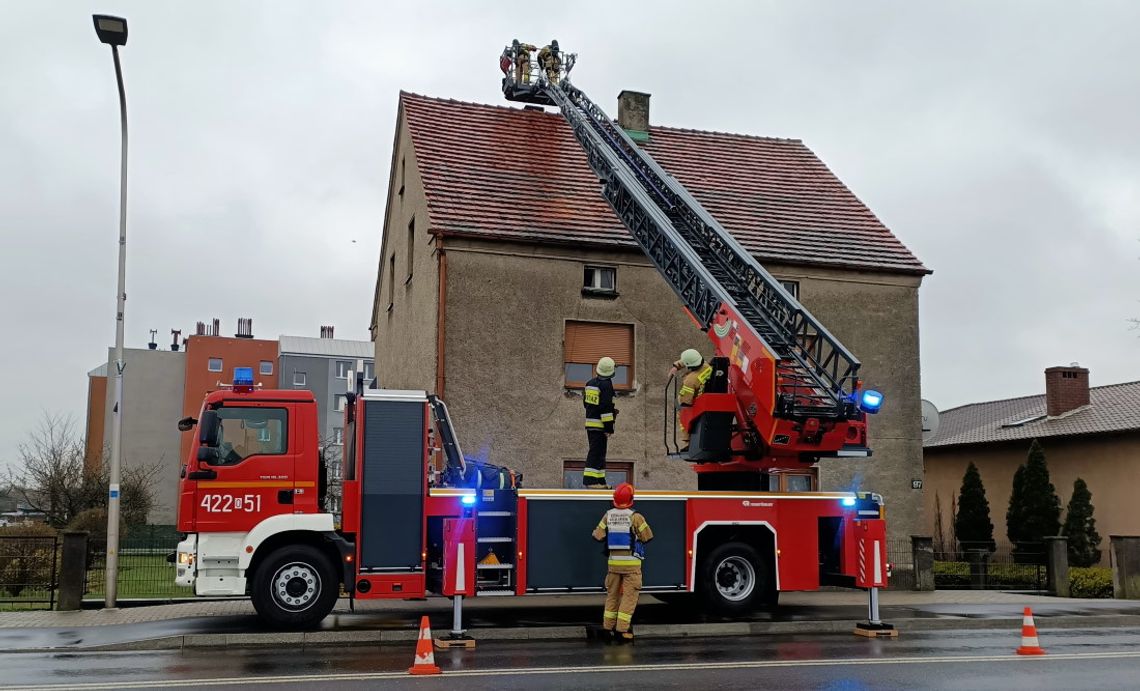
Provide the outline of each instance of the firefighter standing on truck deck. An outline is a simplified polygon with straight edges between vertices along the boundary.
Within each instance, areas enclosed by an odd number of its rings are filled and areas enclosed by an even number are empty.
[[[583,485],[587,488],[607,488],[605,475],[608,438],[614,431],[614,424],[617,411],[613,405],[614,393],[612,381],[616,369],[614,360],[609,357],[601,357],[596,367],[596,376],[588,381],[584,389],[583,400],[585,411],[585,425],[589,445],[583,471]]]
[[[618,642],[631,642],[634,634],[629,630],[642,585],[642,562],[644,558],[644,544],[653,539],[652,530],[642,515],[632,510],[635,489],[628,483],[622,483],[614,490],[613,497],[614,508],[607,511],[592,533],[594,540],[606,540],[608,553],[608,568],[605,583],[607,594],[603,616],[603,629],[616,635]]]
[[[678,392],[678,401],[681,407],[691,407],[697,396],[701,395],[713,371],[710,364],[705,363],[699,351],[692,349],[687,349],[681,354],[681,358],[673,364],[670,374],[675,374],[683,368],[687,369]],[[681,423],[681,437],[682,445],[680,452],[688,451],[690,440],[690,432],[685,425]]]

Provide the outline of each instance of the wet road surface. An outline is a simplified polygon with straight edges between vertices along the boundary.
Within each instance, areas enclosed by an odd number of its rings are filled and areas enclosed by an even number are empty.
[[[1041,659],[1015,656],[1020,631],[951,631],[905,634],[897,640],[867,640],[850,635],[643,640],[627,647],[579,641],[543,642],[481,642],[476,650],[435,652],[444,676],[424,679],[405,676],[415,651],[413,642],[342,648],[211,650],[97,653],[0,653],[3,688],[103,689],[192,687],[206,689],[246,686],[281,688],[420,688],[505,689],[572,688],[576,691],[681,687],[739,689],[776,688],[1116,689],[1137,688],[1140,675],[1140,628],[1041,630],[1041,642],[1049,654]]]

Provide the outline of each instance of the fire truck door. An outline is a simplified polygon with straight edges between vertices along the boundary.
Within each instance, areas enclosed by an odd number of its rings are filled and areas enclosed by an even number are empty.
[[[308,493],[316,492],[316,488],[301,488],[295,479],[295,474],[300,437],[299,425],[289,423],[296,421],[295,406],[281,403],[265,403],[254,405],[221,407],[217,409],[221,429],[218,461],[208,466],[200,462],[200,467],[214,470],[216,478],[197,481],[195,504],[197,530],[201,532],[245,532],[269,516],[294,513],[298,490]]]

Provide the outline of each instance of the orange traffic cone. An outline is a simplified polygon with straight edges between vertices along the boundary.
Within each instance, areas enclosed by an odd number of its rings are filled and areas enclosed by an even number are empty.
[[[1020,655],[1043,655],[1047,653],[1040,647],[1036,628],[1030,607],[1025,607],[1023,615],[1022,636],[1022,642],[1020,647],[1015,652]]]
[[[411,675],[424,675],[441,674],[441,670],[434,662],[433,646],[429,620],[428,616],[422,616],[414,665],[408,670]]]

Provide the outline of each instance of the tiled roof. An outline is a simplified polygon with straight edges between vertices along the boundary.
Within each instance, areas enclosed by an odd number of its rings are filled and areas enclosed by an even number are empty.
[[[940,413],[938,433],[923,445],[928,448],[1061,436],[1111,433],[1140,430],[1140,381],[1090,388],[1090,404],[1055,417],[1047,417],[1045,396],[1041,395],[964,405]]]
[[[468,103],[401,93],[401,104],[426,192],[432,232],[512,240],[636,247],[626,230],[600,194],[597,178],[588,166],[586,157],[560,113]],[[673,175],[758,259],[803,264],[831,265],[910,273],[930,273],[920,262],[802,141],[651,126],[650,140],[641,145]]]
[[[350,358],[372,360],[375,354],[374,345],[371,341],[363,341],[281,335],[279,339],[279,351],[281,355],[301,355]]]

